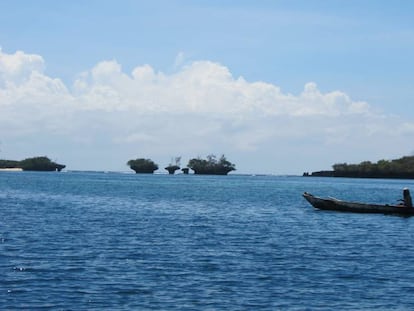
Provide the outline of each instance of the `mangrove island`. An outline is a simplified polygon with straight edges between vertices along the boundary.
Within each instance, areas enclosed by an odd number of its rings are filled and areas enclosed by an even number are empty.
[[[155,164],[152,160],[143,158],[139,158],[134,160],[133,159],[128,161],[127,164],[133,170],[138,174],[152,174],[159,168],[157,164]]]
[[[180,169],[180,167],[181,157],[176,157],[174,162],[173,164],[173,159],[167,167],[165,167],[165,171],[166,169],[170,175],[172,175],[176,173],[174,172]]]
[[[195,158],[190,160],[187,166],[194,171],[195,174],[204,175],[226,175],[230,172],[236,170],[235,165],[227,160],[223,154],[218,161],[215,155],[210,155],[205,159]]]
[[[308,173],[304,173],[303,176],[332,177],[341,177],[364,178],[381,178],[404,179],[414,179],[414,156],[405,156],[401,158],[393,160],[380,160],[375,163],[368,161],[364,161],[358,164],[353,164],[341,163],[332,165],[333,170],[319,171]]]
[[[21,161],[11,160],[0,160],[0,169],[7,170],[20,169],[24,171],[60,171],[66,167],[65,165],[59,164],[52,161],[45,156],[40,156],[42,157],[37,157],[27,158]]]

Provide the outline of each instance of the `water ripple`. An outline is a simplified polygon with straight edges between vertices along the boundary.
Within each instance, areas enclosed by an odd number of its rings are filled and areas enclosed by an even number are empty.
[[[234,176],[221,177],[175,176],[76,173],[54,174],[37,173],[5,174],[0,175],[0,273],[0,301],[4,310],[99,310],[106,309],[129,310],[279,310],[409,310],[414,308],[414,274],[410,265],[414,219],[379,215],[359,215],[314,211],[299,195],[305,190],[333,196],[345,194],[365,201],[376,196],[392,201],[395,195],[406,183],[358,180],[297,178]]]

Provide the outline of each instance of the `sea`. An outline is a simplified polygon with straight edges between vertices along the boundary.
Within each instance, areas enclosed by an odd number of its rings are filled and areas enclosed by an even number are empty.
[[[376,214],[358,214],[316,210],[302,198],[303,192],[355,201],[392,204],[401,199],[404,186],[414,190],[414,180],[367,179],[250,175],[207,176],[193,175],[151,175],[93,172],[0,172],[0,310],[414,310],[414,218]]]

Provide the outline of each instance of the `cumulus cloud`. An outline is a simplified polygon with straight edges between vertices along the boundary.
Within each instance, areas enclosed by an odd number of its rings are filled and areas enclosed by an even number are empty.
[[[16,85],[23,83],[30,78],[33,73],[42,73],[44,69],[44,61],[42,57],[38,55],[32,54],[26,54],[22,51],[18,51],[13,54],[9,54],[3,53],[0,48],[0,85],[3,87],[7,86],[11,84]]]
[[[126,169],[122,166],[130,156],[157,157],[162,160],[178,155],[196,156],[224,152],[236,162],[241,171],[297,173],[307,167],[321,165],[323,161],[345,161],[340,157],[357,153],[366,159],[399,155],[398,144],[414,133],[414,124],[399,118],[379,114],[366,102],[353,100],[349,95],[337,90],[323,94],[314,82],[307,83],[298,95],[283,92],[279,86],[261,81],[250,82],[241,77],[234,77],[225,65],[209,61],[196,61],[180,67],[171,75],[158,71],[148,64],[138,66],[129,73],[124,72],[120,63],[115,60],[102,61],[92,68],[80,73],[72,85],[67,86],[60,79],[49,77],[44,70],[45,64],[42,57],[18,51],[12,55],[0,51],[0,139],[8,143],[3,143],[3,153],[10,149],[10,155],[16,157],[18,152],[25,152],[20,157],[32,155],[34,149],[56,154],[74,168],[109,169]],[[272,160],[276,163],[278,159],[285,162],[285,167],[267,162]],[[395,148],[396,152],[390,154],[390,148]],[[303,159],[297,159],[299,153]]]

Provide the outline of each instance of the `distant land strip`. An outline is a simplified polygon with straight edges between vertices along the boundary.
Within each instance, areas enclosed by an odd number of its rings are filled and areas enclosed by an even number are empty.
[[[353,164],[341,163],[332,165],[333,170],[326,170],[316,171],[311,173],[305,172],[302,176],[309,177],[337,177],[360,178],[378,178],[401,179],[414,179],[414,156],[405,156],[401,158],[393,160],[381,160],[375,163],[368,161],[364,161],[358,164]]]

